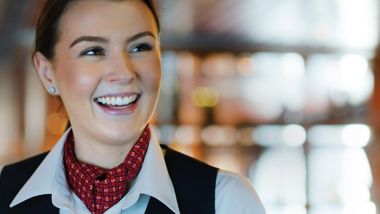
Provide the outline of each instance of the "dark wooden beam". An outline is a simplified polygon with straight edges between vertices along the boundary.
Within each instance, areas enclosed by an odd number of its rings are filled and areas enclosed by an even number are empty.
[[[175,35],[170,35],[163,33],[161,38],[162,50],[172,50],[181,51],[181,50],[197,52],[197,53],[218,52],[232,52],[236,53],[253,52],[279,52],[277,53],[295,52],[307,57],[312,54],[318,54],[322,53],[327,54],[362,54],[368,56],[373,56],[373,50],[363,49],[353,49],[336,46],[322,46],[317,44],[299,45],[291,45],[270,43],[259,43],[237,35],[229,34],[217,35],[219,34],[203,34]]]

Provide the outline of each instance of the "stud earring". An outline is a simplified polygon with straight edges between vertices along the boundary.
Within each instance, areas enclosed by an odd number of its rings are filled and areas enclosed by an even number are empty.
[[[48,89],[49,93],[53,95],[56,93],[56,88],[54,86],[50,86]]]

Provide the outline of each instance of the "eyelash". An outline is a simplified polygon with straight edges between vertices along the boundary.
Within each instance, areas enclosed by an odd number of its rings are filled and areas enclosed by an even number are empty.
[[[94,47],[87,49],[81,52],[80,55],[81,56],[104,56],[105,54],[105,52],[103,48],[99,47]]]
[[[134,46],[130,49],[129,53],[136,53],[140,52],[149,51],[153,49],[152,45],[151,45],[147,43],[142,43],[138,44]]]
[[[80,56],[105,56],[105,50],[101,47],[92,47],[85,50],[80,53]],[[142,52],[149,51],[153,49],[152,45],[151,45],[147,43],[141,43],[132,47],[129,51],[129,53],[137,53]]]

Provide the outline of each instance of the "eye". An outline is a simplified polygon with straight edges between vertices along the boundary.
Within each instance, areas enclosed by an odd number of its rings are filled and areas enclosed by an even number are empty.
[[[151,45],[147,43],[139,43],[141,44],[137,44],[131,48],[129,52],[132,53],[136,53],[141,52],[148,51],[152,50],[152,45]]]
[[[85,50],[80,53],[80,56],[104,56],[105,54],[105,52],[103,48],[101,47],[93,47],[89,48]]]

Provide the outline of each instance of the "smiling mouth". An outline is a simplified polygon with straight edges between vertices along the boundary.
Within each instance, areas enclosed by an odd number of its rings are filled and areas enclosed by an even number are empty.
[[[122,109],[127,108],[132,105],[136,104],[140,97],[140,95],[136,94],[132,95],[126,96],[104,96],[95,98],[94,101],[102,107],[112,109]]]

